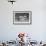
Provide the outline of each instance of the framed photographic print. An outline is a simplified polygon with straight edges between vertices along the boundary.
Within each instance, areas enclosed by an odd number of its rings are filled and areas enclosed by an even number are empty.
[[[30,11],[13,11],[13,24],[32,24],[32,12]]]

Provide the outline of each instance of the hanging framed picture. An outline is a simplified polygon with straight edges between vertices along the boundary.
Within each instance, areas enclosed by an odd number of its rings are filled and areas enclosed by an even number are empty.
[[[32,12],[30,11],[13,11],[13,24],[26,24],[24,25],[28,24],[32,24]]]

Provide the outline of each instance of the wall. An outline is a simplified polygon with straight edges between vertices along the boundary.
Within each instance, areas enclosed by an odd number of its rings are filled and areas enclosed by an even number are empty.
[[[46,11],[45,9],[45,5],[44,1],[46,0],[42,1],[44,0],[17,0],[14,4],[13,6],[10,2],[7,2],[7,0],[0,0],[0,40],[12,40],[10,39],[14,40],[17,36],[18,32],[25,32],[31,34],[31,38],[34,40],[40,41],[41,40],[46,40],[45,34],[46,36],[46,30],[45,32],[46,28],[45,29],[46,26],[46,20],[45,22],[46,18],[45,14],[46,16],[45,11]],[[13,11],[20,11],[18,10],[23,11],[29,11],[27,10],[32,11],[32,25],[14,25],[13,22]]]

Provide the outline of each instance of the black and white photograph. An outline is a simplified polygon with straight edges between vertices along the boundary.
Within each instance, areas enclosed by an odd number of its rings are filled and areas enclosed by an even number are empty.
[[[13,14],[13,24],[32,24],[32,12],[30,11],[14,11]]]

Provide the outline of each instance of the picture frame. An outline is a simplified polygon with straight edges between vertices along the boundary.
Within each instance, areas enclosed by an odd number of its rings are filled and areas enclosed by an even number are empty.
[[[23,25],[32,24],[32,11],[13,11],[13,24],[18,25],[22,25],[25,24]]]

